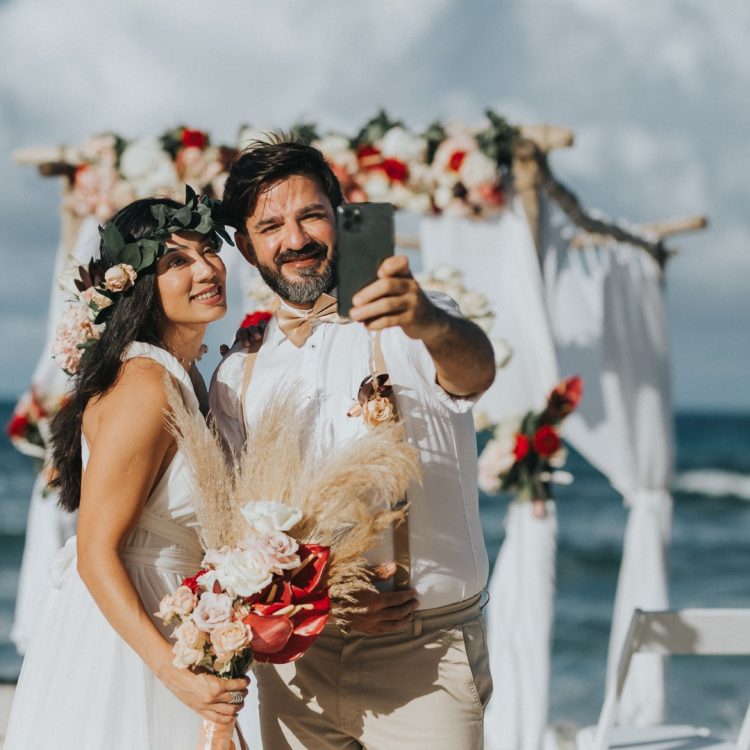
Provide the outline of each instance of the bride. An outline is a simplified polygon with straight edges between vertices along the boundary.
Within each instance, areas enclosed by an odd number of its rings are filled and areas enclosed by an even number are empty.
[[[229,724],[242,706],[248,679],[225,680],[174,666],[169,632],[154,615],[163,596],[200,568],[202,553],[198,540],[187,465],[166,425],[165,372],[178,386],[189,411],[201,408],[190,376],[208,324],[226,314],[225,267],[217,254],[223,229],[212,219],[210,202],[190,195],[185,206],[168,199],[137,200],[117,213],[101,232],[101,260],[81,275],[89,289],[81,294],[105,326],[100,338],[84,353],[72,398],[53,423],[54,467],[62,505],[69,510],[79,509],[78,533],[57,556],[52,571],[53,587],[37,614],[34,633],[19,679],[4,749],[55,748],[59,750],[162,750],[194,746],[202,719]]]

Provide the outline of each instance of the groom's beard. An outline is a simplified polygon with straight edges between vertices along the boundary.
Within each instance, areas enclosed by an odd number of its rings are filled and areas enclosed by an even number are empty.
[[[313,304],[324,293],[330,291],[333,285],[333,260],[327,257],[329,249],[322,243],[312,241],[300,250],[289,250],[281,252],[274,260],[273,265],[263,265],[256,261],[258,271],[265,282],[282,300],[295,304]],[[320,258],[316,265],[295,270],[300,278],[293,280],[284,275],[283,268],[286,263],[303,260],[310,258]]]

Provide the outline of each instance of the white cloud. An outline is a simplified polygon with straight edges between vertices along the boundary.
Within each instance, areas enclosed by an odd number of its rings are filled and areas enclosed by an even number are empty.
[[[671,263],[668,276],[672,309],[688,310],[698,289],[710,301],[706,320],[725,321],[725,310],[746,309],[737,271],[747,271],[750,191],[746,165],[750,163],[750,114],[743,94],[750,78],[750,5],[744,0],[633,0],[558,0],[499,3],[494,0],[384,0],[374,3],[241,0],[209,4],[202,0],[130,0],[126,3],[86,0],[6,0],[0,8],[0,152],[23,146],[79,142],[96,131],[112,128],[126,135],[156,134],[180,121],[209,129],[218,140],[232,141],[241,122],[263,127],[285,127],[301,116],[330,127],[353,130],[381,106],[419,127],[438,117],[478,122],[487,106],[518,121],[557,123],[575,128],[576,146],[553,155],[552,164],[588,205],[636,222],[705,211],[713,220],[711,231],[685,239],[686,252]],[[0,186],[0,256],[6,269],[25,251],[31,273],[4,280],[2,289],[25,290],[13,304],[44,298],[48,288],[44,258],[56,245],[57,185],[37,178],[29,168],[9,167]],[[11,352],[27,339],[10,331],[2,343]],[[672,323],[677,340],[684,335],[681,316]],[[30,316],[32,333],[39,330],[39,315]]]

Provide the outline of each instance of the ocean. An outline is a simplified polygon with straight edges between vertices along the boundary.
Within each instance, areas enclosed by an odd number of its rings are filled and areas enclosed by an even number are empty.
[[[750,415],[682,414],[676,416],[678,448],[672,545],[670,552],[671,606],[750,607]],[[621,553],[626,514],[621,499],[604,478],[571,449],[567,468],[575,475],[575,484],[557,489],[559,533],[556,609],[553,649],[550,718],[553,723],[575,726],[595,722],[601,705],[610,619]],[[672,722],[703,724],[725,734],[737,731],[750,697],[750,657],[672,657],[668,678],[669,718]],[[15,681],[22,661],[7,638],[10,631],[33,474],[32,461],[16,452],[7,440],[0,440],[0,681]],[[493,561],[502,542],[506,497],[481,496],[481,509],[487,545]],[[0,402],[0,421],[7,423],[13,404]]]

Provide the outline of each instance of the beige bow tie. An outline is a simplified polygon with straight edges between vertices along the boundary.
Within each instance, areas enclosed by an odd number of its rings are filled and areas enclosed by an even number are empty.
[[[340,322],[346,320],[337,314],[337,301],[335,297],[324,293],[316,301],[311,310],[305,312],[301,315],[285,307],[281,307],[275,312],[279,328],[296,347],[301,348],[312,333],[313,327],[313,321]]]

